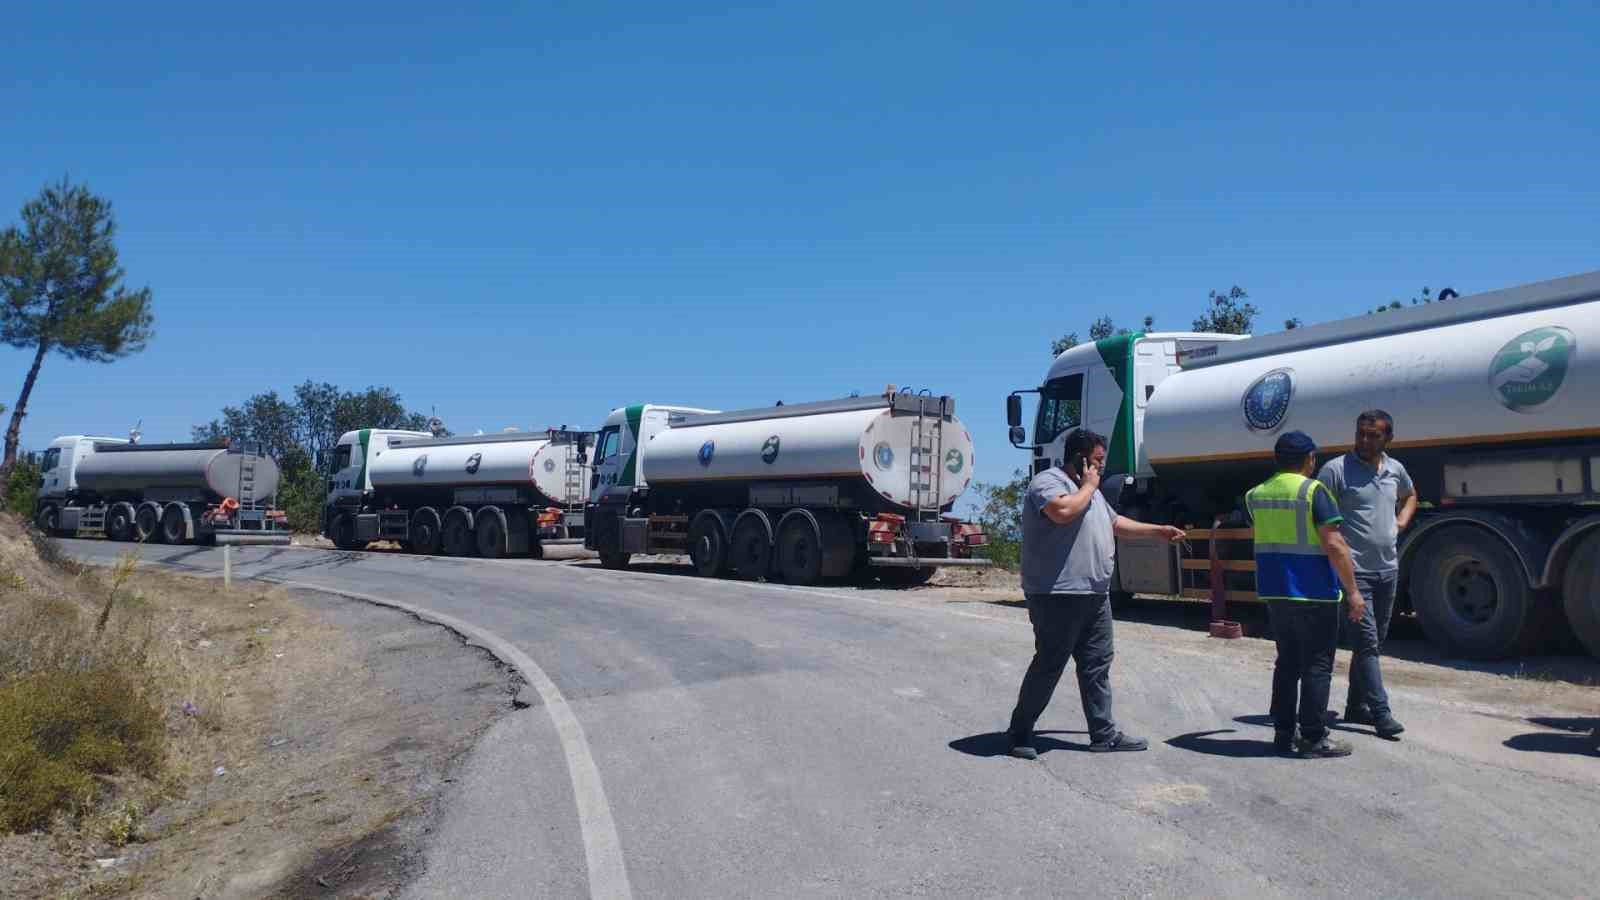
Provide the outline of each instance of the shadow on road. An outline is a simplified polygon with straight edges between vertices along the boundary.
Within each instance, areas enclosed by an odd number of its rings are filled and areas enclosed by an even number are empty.
[[[1505,741],[1504,745],[1512,749],[1526,752],[1559,753],[1581,755],[1600,755],[1600,717],[1579,717],[1569,718],[1547,717],[1532,717],[1527,720],[1533,724],[1559,730],[1529,733],[1513,736]]]
[[[952,749],[968,755],[987,758],[1009,756],[1011,745],[1007,732],[990,732],[957,739],[947,745]],[[1039,731],[1034,733],[1033,745],[1040,755],[1054,750],[1089,751],[1089,744],[1064,741],[1050,736],[1061,734],[1087,734],[1083,731]]]
[[[1204,754],[1232,758],[1252,758],[1273,757],[1277,756],[1273,743],[1269,740],[1218,738],[1213,736],[1237,733],[1235,729],[1217,729],[1182,734],[1164,742],[1176,748]]]

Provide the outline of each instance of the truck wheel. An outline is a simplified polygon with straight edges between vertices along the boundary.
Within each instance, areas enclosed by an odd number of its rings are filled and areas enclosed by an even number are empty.
[[[631,554],[616,551],[600,550],[599,555],[600,562],[603,568],[613,570],[627,569]]]
[[[45,534],[51,536],[57,535],[59,531],[59,508],[54,505],[48,505],[40,509],[36,517],[35,523],[39,530]]]
[[[159,538],[158,531],[160,523],[159,511],[156,507],[144,505],[137,510],[134,517],[134,538],[140,542],[147,542]]]
[[[182,510],[175,506],[166,510],[161,519],[161,538],[164,543],[175,545],[181,545],[187,543],[187,537]]]
[[[782,526],[777,537],[777,569],[787,583],[799,585],[813,585],[820,577],[822,560],[820,541],[817,531],[810,521],[797,515]]]
[[[719,577],[725,574],[728,561],[728,545],[722,524],[715,515],[707,514],[697,518],[689,532],[689,554],[698,574],[704,577]]]
[[[1564,608],[1573,632],[1592,656],[1600,657],[1600,531],[1586,537],[1566,564],[1563,581]]]
[[[937,567],[921,567],[919,568],[881,568],[878,572],[879,581],[887,586],[898,587],[911,587],[923,585],[929,582],[937,572]]]
[[[1531,590],[1517,557],[1501,540],[1473,526],[1458,525],[1443,528],[1431,536],[1417,554],[1409,582],[1412,605],[1428,638],[1452,654],[1475,659],[1501,658],[1528,651],[1542,637],[1554,608]]]
[[[122,542],[133,540],[135,536],[134,511],[131,505],[126,503],[119,503],[113,505],[107,515],[105,531],[110,540]]]
[[[459,514],[448,517],[441,528],[441,550],[445,555],[458,557],[471,556],[476,548],[473,531],[468,525],[465,516]]]
[[[479,516],[476,526],[476,549],[481,557],[489,559],[498,559],[506,555],[506,532],[501,519],[495,515]]]
[[[771,557],[771,548],[764,525],[758,518],[751,516],[738,523],[733,532],[730,549],[730,563],[737,577],[747,580],[754,580],[765,576],[769,572]]]
[[[332,539],[336,547],[343,551],[353,551],[365,549],[366,544],[356,539],[355,528],[355,520],[350,516],[346,515],[338,518],[332,529]]]
[[[419,554],[436,555],[440,552],[441,532],[438,516],[430,509],[423,509],[414,514],[411,520],[409,531],[411,552]]]

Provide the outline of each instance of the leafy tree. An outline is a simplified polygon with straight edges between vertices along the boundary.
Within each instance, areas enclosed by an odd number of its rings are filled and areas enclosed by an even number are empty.
[[[1099,340],[1117,334],[1112,318],[1108,315],[1103,315],[1092,323],[1088,332],[1091,340]]]
[[[983,528],[988,540],[985,553],[996,565],[1011,569],[1016,569],[1020,562],[1021,535],[1023,503],[1030,477],[1024,469],[1016,469],[1010,480],[997,484],[980,482],[973,485],[981,502],[977,515],[978,522]]]
[[[1302,327],[1303,323],[1299,317],[1292,317],[1284,321],[1284,326],[1285,330],[1293,330]]]
[[[1198,332],[1229,334],[1249,334],[1255,317],[1260,312],[1254,305],[1247,302],[1248,293],[1240,287],[1235,285],[1226,292],[1210,291],[1208,295],[1208,305],[1204,314],[1193,321],[1194,330]]]
[[[121,284],[125,273],[118,262],[111,203],[64,179],[45,188],[21,209],[21,226],[10,226],[0,233],[0,341],[19,349],[33,349],[33,357],[5,436],[2,465],[9,467],[15,463],[22,421],[44,359],[52,351],[68,358],[106,363],[143,350],[152,334],[151,292],[148,287],[130,291]]]
[[[1147,332],[1153,331],[1155,326],[1155,320],[1153,315],[1146,315],[1143,320],[1143,330]]]
[[[6,477],[5,509],[25,518],[33,515],[41,471],[36,461],[31,458],[22,458],[15,463]]]
[[[1070,332],[1052,341],[1051,348],[1051,358],[1053,359],[1069,349],[1078,345],[1080,341],[1076,332]]]

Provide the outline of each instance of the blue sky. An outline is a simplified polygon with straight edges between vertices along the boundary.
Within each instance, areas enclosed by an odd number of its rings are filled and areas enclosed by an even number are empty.
[[[115,202],[129,283],[154,289],[157,337],[145,354],[108,366],[48,359],[29,407],[24,447],[70,432],[121,432],[141,417],[149,439],[181,438],[227,403],[310,378],[352,387],[388,384],[459,431],[598,422],[610,407],[640,400],[728,408],[831,397],[895,382],[952,394],[978,442],[978,475],[996,480],[1024,461],[1004,440],[1003,396],[1043,377],[1050,338],[1108,313],[1129,326],[1151,312],[1161,328],[1186,328],[1210,289],[1244,285],[1273,331],[1291,314],[1311,322],[1351,315],[1429,284],[1466,293],[1600,268],[1598,13],[1588,4],[1280,4],[1141,5],[861,3],[703,5],[572,3],[470,5],[420,13],[421,4],[218,6],[32,4],[10,11],[0,53],[7,102],[0,111],[0,222],[65,173]],[[29,356],[0,348],[0,401],[13,404]]]

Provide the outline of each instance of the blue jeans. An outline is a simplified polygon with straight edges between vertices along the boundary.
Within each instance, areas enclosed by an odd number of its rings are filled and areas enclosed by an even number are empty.
[[[1387,636],[1394,607],[1398,573],[1392,572],[1356,572],[1356,580],[1367,605],[1361,621],[1357,623],[1341,617],[1345,641],[1352,651],[1346,708],[1347,712],[1365,707],[1376,717],[1390,713],[1389,699],[1384,687],[1380,666],[1381,647]]]

